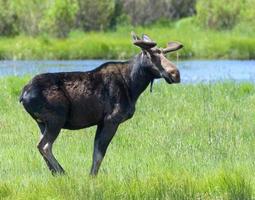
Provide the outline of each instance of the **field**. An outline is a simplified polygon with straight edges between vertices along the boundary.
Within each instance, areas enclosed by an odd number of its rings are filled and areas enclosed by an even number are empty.
[[[230,31],[216,31],[203,29],[196,25],[193,17],[170,23],[156,24],[146,27],[119,27],[116,31],[98,32],[81,32],[75,31],[71,32],[68,38],[64,39],[58,39],[44,35],[35,37],[31,37],[22,35],[14,37],[0,37],[0,60],[8,59],[12,60],[21,59],[31,60],[52,59],[59,59],[63,60],[76,59],[128,59],[140,50],[132,44],[130,32],[134,30],[138,34],[146,33],[153,39],[158,42],[160,47],[166,47],[167,42],[172,41],[179,41],[183,43],[185,48],[180,51],[180,57],[187,59],[193,58],[200,59],[255,59],[255,36],[253,26],[241,25]]]
[[[254,198],[255,184],[254,172],[255,164],[255,86],[248,83],[237,84],[232,82],[212,84],[184,85],[166,85],[163,81],[155,85],[152,95],[147,89],[138,101],[136,114],[132,119],[121,125],[109,148],[98,177],[92,178],[88,175],[90,168],[95,127],[78,131],[62,131],[54,147],[55,155],[67,172],[66,176],[52,177],[36,148],[39,135],[39,131],[35,123],[28,115],[18,102],[18,96],[23,85],[28,81],[30,77],[10,77],[0,79],[0,199],[132,199],[237,199],[242,200]]]

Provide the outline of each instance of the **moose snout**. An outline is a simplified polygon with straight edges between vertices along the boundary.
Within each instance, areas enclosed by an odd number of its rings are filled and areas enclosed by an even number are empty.
[[[173,70],[167,71],[167,74],[171,77],[172,81],[172,83],[180,83],[181,79],[180,77],[180,73],[178,69]]]
[[[181,79],[180,77],[180,73],[178,69],[175,64],[174,64],[163,56],[161,56],[161,63],[163,67],[164,71],[163,76],[168,83],[180,83]]]

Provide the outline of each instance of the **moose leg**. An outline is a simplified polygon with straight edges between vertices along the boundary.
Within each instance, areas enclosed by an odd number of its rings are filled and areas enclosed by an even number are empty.
[[[90,175],[94,176],[97,175],[99,168],[104,157],[108,146],[117,130],[119,124],[114,123],[110,122],[106,123],[106,122],[102,125],[98,125],[97,129],[94,143],[93,162],[91,170]]]
[[[40,140],[41,141],[45,130],[46,128],[45,124],[43,123],[38,123],[38,125],[40,129],[41,133]],[[53,167],[43,154],[42,153],[43,158],[45,161],[47,165],[50,170],[50,171],[54,171],[54,168]],[[40,145],[44,146],[47,144],[42,144]]]
[[[64,173],[64,170],[58,162],[54,156],[52,152],[52,146],[60,131],[60,128],[51,127],[46,125],[46,127],[40,141],[37,146],[46,163],[48,167],[54,176],[57,173]]]

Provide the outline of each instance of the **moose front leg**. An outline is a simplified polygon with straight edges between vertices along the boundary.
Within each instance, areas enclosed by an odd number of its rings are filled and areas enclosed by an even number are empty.
[[[102,124],[98,125],[95,138],[94,144],[93,161],[91,170],[90,175],[94,176],[97,175],[99,168],[104,157],[108,146],[116,132],[119,124],[117,123],[106,121]]]

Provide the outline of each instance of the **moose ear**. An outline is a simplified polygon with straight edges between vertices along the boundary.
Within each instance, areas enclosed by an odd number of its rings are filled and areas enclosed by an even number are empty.
[[[144,34],[142,34],[142,40],[145,41],[149,42],[153,42],[153,41],[148,35]]]
[[[169,42],[166,48],[162,50],[164,51],[161,51],[165,54],[173,51],[176,51],[182,48],[183,46],[181,43],[177,42]]]
[[[157,43],[151,40],[148,36],[143,34],[142,39],[139,37],[133,32],[131,32],[131,33],[133,40],[133,44],[141,48],[142,49],[143,49],[147,50],[152,48],[156,46],[157,44]]]

